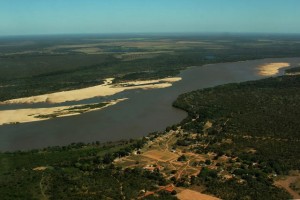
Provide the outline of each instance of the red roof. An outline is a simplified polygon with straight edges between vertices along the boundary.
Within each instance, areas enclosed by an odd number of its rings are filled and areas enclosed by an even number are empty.
[[[165,191],[169,192],[170,193],[174,190],[174,186],[173,185],[169,185],[164,188],[162,189]]]

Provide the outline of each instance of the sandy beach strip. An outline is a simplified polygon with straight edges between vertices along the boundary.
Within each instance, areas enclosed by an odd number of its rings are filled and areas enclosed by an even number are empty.
[[[167,78],[154,80],[136,81],[127,82],[116,84],[112,84],[113,78],[109,78],[105,80],[103,84],[96,86],[81,89],[66,91],[58,92],[30,97],[20,98],[0,102],[0,105],[7,104],[23,104],[44,103],[42,102],[51,103],[61,103],[71,101],[78,101],[91,98],[109,96],[122,92],[126,90],[141,89],[153,89],[171,87],[173,82],[179,81],[182,79],[179,77],[173,77],[171,78]]]
[[[262,65],[257,68],[258,70],[258,74],[262,76],[272,76],[278,74],[280,69],[282,68],[289,67],[290,65],[290,63],[282,62],[280,63],[269,63]]]
[[[54,117],[64,117],[82,114],[83,113],[98,110],[105,108],[109,106],[112,106],[122,101],[124,101],[128,99],[126,98],[122,98],[124,99],[119,99],[108,102],[104,102],[108,104],[101,107],[89,109],[88,108],[80,109],[81,108],[77,109],[76,108],[87,105],[95,105],[93,104],[82,104],[74,106],[63,106],[47,108],[32,108],[26,109],[6,110],[0,111],[0,125],[9,124],[23,123],[30,122],[46,120],[48,120]]]

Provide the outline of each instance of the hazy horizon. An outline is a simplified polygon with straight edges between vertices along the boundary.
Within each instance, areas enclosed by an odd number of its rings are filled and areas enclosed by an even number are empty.
[[[155,37],[167,37],[188,36],[194,37],[201,36],[210,36],[215,37],[213,36],[219,37],[217,36],[223,37],[244,36],[260,36],[264,37],[275,36],[300,36],[300,33],[280,33],[264,32],[258,33],[260,32],[160,32],[136,33],[132,32],[124,33],[126,32],[115,33],[111,32],[113,33],[52,33],[46,34],[48,33],[40,34],[26,34],[20,35],[22,34],[8,35],[0,35],[0,38],[12,38],[25,37],[23,38],[32,37],[59,37],[68,36],[81,37],[85,36],[98,37],[115,37],[113,36],[120,37]]]
[[[67,0],[63,1],[55,0],[50,1],[28,0],[26,1],[16,0],[14,1],[0,1],[0,36],[27,35],[53,35],[76,34],[158,34],[174,33],[203,34],[213,33],[226,34],[248,33],[253,34],[300,34],[300,14],[297,9],[300,7],[300,1],[296,0],[275,0],[271,1],[267,0],[255,0],[249,1],[233,0],[229,2],[221,0],[200,1],[196,0],[185,1],[175,0],[171,1],[163,0],[143,1],[133,0],[123,1],[119,0],[107,1],[83,0]]]

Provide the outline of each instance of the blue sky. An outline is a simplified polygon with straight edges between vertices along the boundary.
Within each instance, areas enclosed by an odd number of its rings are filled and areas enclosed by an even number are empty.
[[[78,33],[143,33],[150,32],[154,33],[165,32],[252,32],[275,33],[300,33],[300,0],[0,0],[0,35],[55,34]]]

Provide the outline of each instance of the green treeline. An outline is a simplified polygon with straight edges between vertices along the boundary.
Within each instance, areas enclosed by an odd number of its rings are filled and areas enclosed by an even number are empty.
[[[273,177],[287,174],[291,170],[299,170],[300,162],[300,125],[299,121],[300,113],[300,76],[283,76],[256,81],[252,81],[243,83],[231,84],[196,91],[181,95],[179,97],[174,104],[175,107],[180,108],[188,112],[189,117],[181,123],[184,130],[199,133],[196,140],[179,141],[178,145],[193,144],[204,141],[208,146],[198,146],[193,149],[195,152],[202,153],[212,152],[216,153],[216,158],[225,155],[231,157],[231,166],[218,164],[235,177],[227,181],[218,179],[213,171],[203,170],[194,181],[203,184],[207,187],[207,191],[216,195],[224,199],[289,199],[288,195],[281,190],[273,186]],[[203,127],[206,121],[212,122],[213,126],[204,132]]]
[[[181,95],[174,103],[176,107],[186,110],[189,115],[180,125],[188,133],[197,133],[197,137],[193,139],[182,137],[178,138],[177,146],[185,146],[195,153],[204,154],[212,151],[215,155],[213,159],[200,163],[202,170],[197,176],[182,177],[178,180],[174,179],[167,180],[157,169],[152,172],[137,168],[129,169],[121,169],[112,164],[113,160],[126,156],[135,151],[139,151],[148,140],[147,138],[103,144],[97,142],[90,144],[78,143],[63,147],[51,147],[39,150],[8,152],[0,152],[0,193],[1,199],[96,199],[133,199],[147,191],[154,191],[160,186],[172,183],[179,187],[199,186],[204,187],[206,192],[224,199],[287,199],[291,198],[287,192],[274,186],[274,177],[287,174],[291,170],[299,170],[300,162],[299,156],[300,146],[299,122],[300,110],[300,76],[286,76],[242,83],[225,85],[196,91]],[[156,196],[150,196],[143,199],[176,199],[172,194],[158,192]],[[226,155],[230,159],[226,162],[216,163],[219,157]],[[212,127],[203,130],[206,121],[212,122]],[[219,174],[226,173],[233,178],[225,179]],[[184,163],[188,157],[182,156],[177,160]],[[216,168],[210,168],[214,162]],[[203,143],[208,145],[196,145]]]
[[[53,147],[25,152],[0,153],[0,195],[2,200],[15,199],[29,200],[36,199],[93,199],[134,199],[142,194],[146,191],[155,190],[161,185],[166,185],[167,181],[159,171],[152,172],[137,168],[129,169],[122,169],[114,166],[111,162],[115,159],[127,155],[135,149],[141,148],[146,140],[142,139],[108,144],[101,144],[98,142],[91,144],[78,143],[63,147]],[[161,196],[165,199],[177,199],[170,194],[162,193],[157,196],[150,196],[144,199],[160,199]],[[37,170],[36,167],[45,167],[45,169]]]

